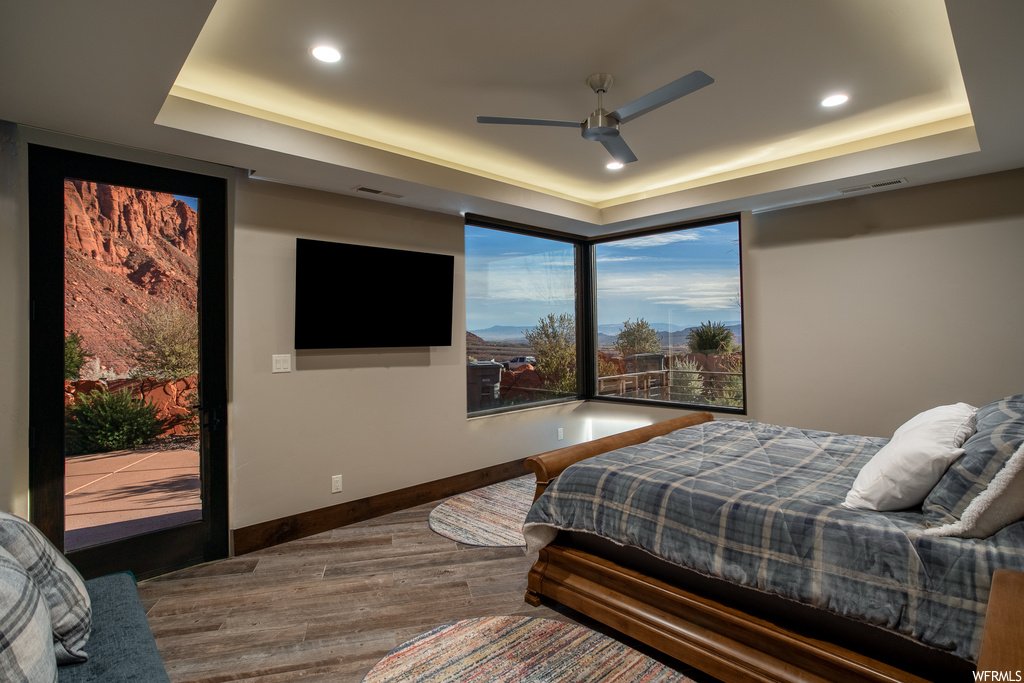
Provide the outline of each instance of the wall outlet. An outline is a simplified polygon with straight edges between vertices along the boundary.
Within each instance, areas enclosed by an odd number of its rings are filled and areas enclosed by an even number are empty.
[[[564,439],[564,431],[562,427],[557,428],[557,438],[559,441]]]
[[[331,493],[337,493],[342,492],[342,475],[333,475],[331,479],[331,486],[332,484]]]

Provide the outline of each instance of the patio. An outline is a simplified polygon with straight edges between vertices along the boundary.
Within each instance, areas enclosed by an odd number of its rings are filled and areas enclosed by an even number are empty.
[[[201,508],[198,451],[184,448],[169,448],[111,452],[66,458],[65,483],[65,549],[69,551],[201,519]]]

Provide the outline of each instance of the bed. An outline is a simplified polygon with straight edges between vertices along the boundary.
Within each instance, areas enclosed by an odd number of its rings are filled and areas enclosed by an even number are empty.
[[[864,509],[854,492],[877,497],[879,485],[864,487],[864,479],[882,464],[884,488],[892,489],[892,461],[905,478],[908,451],[919,461],[921,425],[944,406],[914,417],[889,439],[838,434],[738,420],[714,420],[708,412],[696,414],[526,459],[537,478],[537,497],[523,528],[530,550],[540,554],[529,576],[527,601],[555,600],[725,681],[886,681],[971,680],[981,649],[993,574],[998,570],[1024,571],[1024,522],[1019,522],[1024,448],[1024,394],[970,409],[970,421],[957,424],[957,444],[944,444],[923,469],[913,462],[912,507],[881,496],[883,510]]]

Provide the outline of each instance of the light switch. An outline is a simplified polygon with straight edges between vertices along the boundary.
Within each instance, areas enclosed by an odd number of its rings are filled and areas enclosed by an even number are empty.
[[[274,354],[272,357],[272,373],[284,373],[291,372],[291,358],[290,354]]]

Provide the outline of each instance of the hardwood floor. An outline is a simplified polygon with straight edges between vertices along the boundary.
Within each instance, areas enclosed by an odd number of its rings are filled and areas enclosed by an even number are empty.
[[[309,681],[358,682],[382,656],[398,645],[434,627],[454,621],[481,616],[519,614],[579,623],[605,631],[589,619],[564,608],[532,607],[523,602],[527,573],[535,558],[520,548],[484,548],[460,545],[431,531],[426,519],[439,501],[230,559],[186,569],[140,583],[139,590],[172,683],[239,681]],[[629,644],[696,678],[700,674],[629,641]]]

